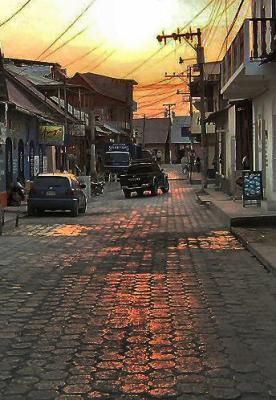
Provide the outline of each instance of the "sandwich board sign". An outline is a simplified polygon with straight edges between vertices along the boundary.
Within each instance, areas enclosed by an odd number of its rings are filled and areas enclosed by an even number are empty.
[[[261,206],[261,202],[263,199],[263,187],[262,172],[260,171],[244,171],[243,174],[243,206],[245,207],[248,205],[254,205]]]

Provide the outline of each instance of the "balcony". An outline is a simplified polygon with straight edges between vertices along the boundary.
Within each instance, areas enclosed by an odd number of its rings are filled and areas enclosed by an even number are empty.
[[[221,68],[222,89],[221,92],[226,99],[235,99],[252,98],[261,94],[265,89],[271,79],[275,76],[276,68],[274,64],[268,61],[276,60],[275,54],[276,42],[275,44],[276,19],[257,19],[246,19],[244,23],[229,48],[222,61]]]

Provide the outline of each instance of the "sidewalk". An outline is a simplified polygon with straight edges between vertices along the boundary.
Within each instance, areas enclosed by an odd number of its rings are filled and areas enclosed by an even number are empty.
[[[28,204],[24,203],[20,206],[15,206],[11,207],[11,206],[0,208],[0,214],[1,218],[0,225],[1,223],[0,230],[0,234],[7,229],[10,229],[15,227],[18,222],[18,218],[21,218],[27,215],[27,205]],[[2,215],[2,211],[3,213],[3,218]]]
[[[234,200],[223,192],[217,191],[211,187],[206,190],[209,195],[197,195],[199,200],[202,204],[206,204],[214,210],[222,219],[231,232],[268,270],[276,272],[276,211],[269,211],[265,210],[265,201],[262,208],[252,207],[244,208],[241,200]]]

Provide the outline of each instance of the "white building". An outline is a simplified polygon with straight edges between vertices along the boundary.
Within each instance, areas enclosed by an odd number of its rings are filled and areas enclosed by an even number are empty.
[[[276,7],[276,0],[254,0],[252,4],[252,19],[246,19],[227,52],[222,62],[222,87],[221,92],[224,98],[229,100],[228,119],[229,123],[228,132],[228,163],[233,175],[242,169],[242,159],[246,154],[249,159],[249,167],[263,172],[264,193],[268,209],[276,210],[276,82],[275,78],[276,66],[272,61],[276,61],[276,43],[275,39],[276,27],[275,13]]]

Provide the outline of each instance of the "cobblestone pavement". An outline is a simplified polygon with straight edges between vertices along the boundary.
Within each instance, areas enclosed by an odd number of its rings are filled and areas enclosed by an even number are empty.
[[[276,398],[276,278],[267,272],[222,226],[209,209],[196,204],[193,190],[182,181],[172,180],[172,194],[124,200],[117,184],[112,184],[104,196],[91,203],[88,214],[77,219],[53,214],[39,219],[25,219],[18,230],[6,234],[0,238],[0,398],[6,400],[32,400],[55,399],[64,400],[99,399],[122,400],[170,399],[187,400],[229,399],[258,400]]]

